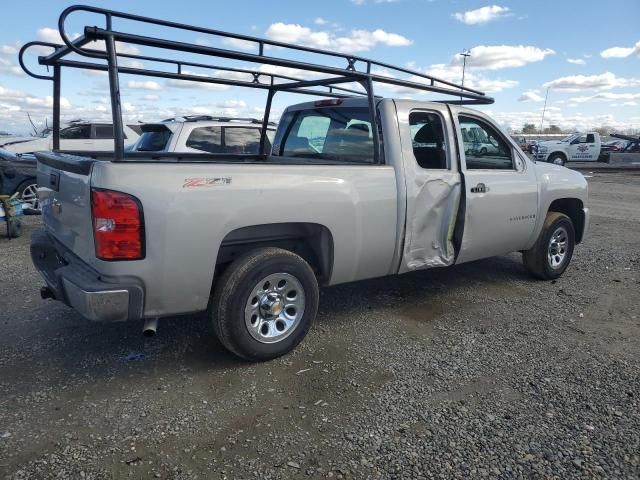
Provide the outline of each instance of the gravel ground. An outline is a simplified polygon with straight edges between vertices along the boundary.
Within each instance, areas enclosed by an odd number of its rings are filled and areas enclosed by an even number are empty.
[[[178,478],[559,478],[640,478],[640,174],[602,173],[589,177],[593,225],[588,240],[577,248],[570,270],[557,282],[536,282],[527,276],[516,254],[454,267],[324,289],[317,324],[304,343],[287,357],[259,365],[240,362],[219,347],[205,318],[195,316],[162,320],[156,338],[146,339],[140,335],[141,324],[93,325],[59,303],[39,300],[40,280],[28,259],[28,235],[38,221],[29,217],[25,237],[0,243],[0,478]]]

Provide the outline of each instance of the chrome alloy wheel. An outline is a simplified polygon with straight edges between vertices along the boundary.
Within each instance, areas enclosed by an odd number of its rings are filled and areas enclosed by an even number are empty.
[[[39,210],[39,201],[37,189],[38,188],[37,184],[29,184],[23,191],[21,195],[21,199],[25,206],[26,207],[33,210]]]
[[[299,324],[303,316],[305,307],[305,297],[302,285],[296,277],[287,273],[275,273],[264,278],[253,288],[247,300],[245,308],[245,324],[251,336],[256,340],[262,343],[276,343],[289,336]]]
[[[560,226],[551,235],[548,247],[548,261],[551,268],[556,269],[562,265],[566,258],[568,242],[568,233],[565,227]]]

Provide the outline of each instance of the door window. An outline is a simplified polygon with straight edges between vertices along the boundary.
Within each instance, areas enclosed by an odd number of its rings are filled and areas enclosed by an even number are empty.
[[[186,142],[186,146],[195,149],[210,153],[224,153],[224,149],[222,143],[222,129],[219,127],[214,126],[210,127],[199,127],[193,129]]]
[[[459,121],[464,147],[467,169],[513,170],[514,166],[512,150],[509,143],[498,133],[496,129],[486,122],[472,117],[460,116]]]
[[[224,127],[224,133],[225,153],[258,154],[260,149],[260,130],[256,128],[238,127]],[[267,145],[267,152],[269,149],[269,145]]]
[[[409,117],[413,153],[417,163],[421,167],[425,169],[447,169],[447,161],[446,148],[443,124],[440,115],[434,112],[412,112]]]

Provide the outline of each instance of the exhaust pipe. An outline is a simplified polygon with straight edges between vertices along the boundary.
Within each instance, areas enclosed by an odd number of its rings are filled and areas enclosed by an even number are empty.
[[[158,318],[156,317],[154,318],[146,319],[144,323],[143,330],[143,335],[146,337],[151,337],[155,335],[157,330]]]

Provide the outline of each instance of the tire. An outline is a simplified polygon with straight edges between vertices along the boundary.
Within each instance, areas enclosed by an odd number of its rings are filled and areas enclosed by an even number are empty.
[[[536,242],[531,249],[523,252],[523,262],[527,270],[535,277],[544,280],[556,279],[562,275],[570,263],[575,245],[575,232],[573,224],[570,218],[562,213],[554,212],[548,212],[541,232]],[[564,247],[560,241],[564,236]],[[558,254],[553,255],[554,251]]]
[[[210,313],[215,334],[226,349],[247,361],[265,361],[284,355],[296,347],[306,336],[316,316],[319,299],[318,283],[313,271],[307,262],[295,253],[282,249],[269,247],[256,249],[235,260],[227,269],[217,283],[210,306]]]
[[[39,214],[41,211],[39,201],[37,195],[37,187],[36,178],[24,181],[20,184],[17,190],[18,196],[23,202],[23,210],[25,214]]]
[[[561,154],[553,154],[548,158],[548,163],[557,164],[555,165],[565,166],[566,162],[566,158]]]

